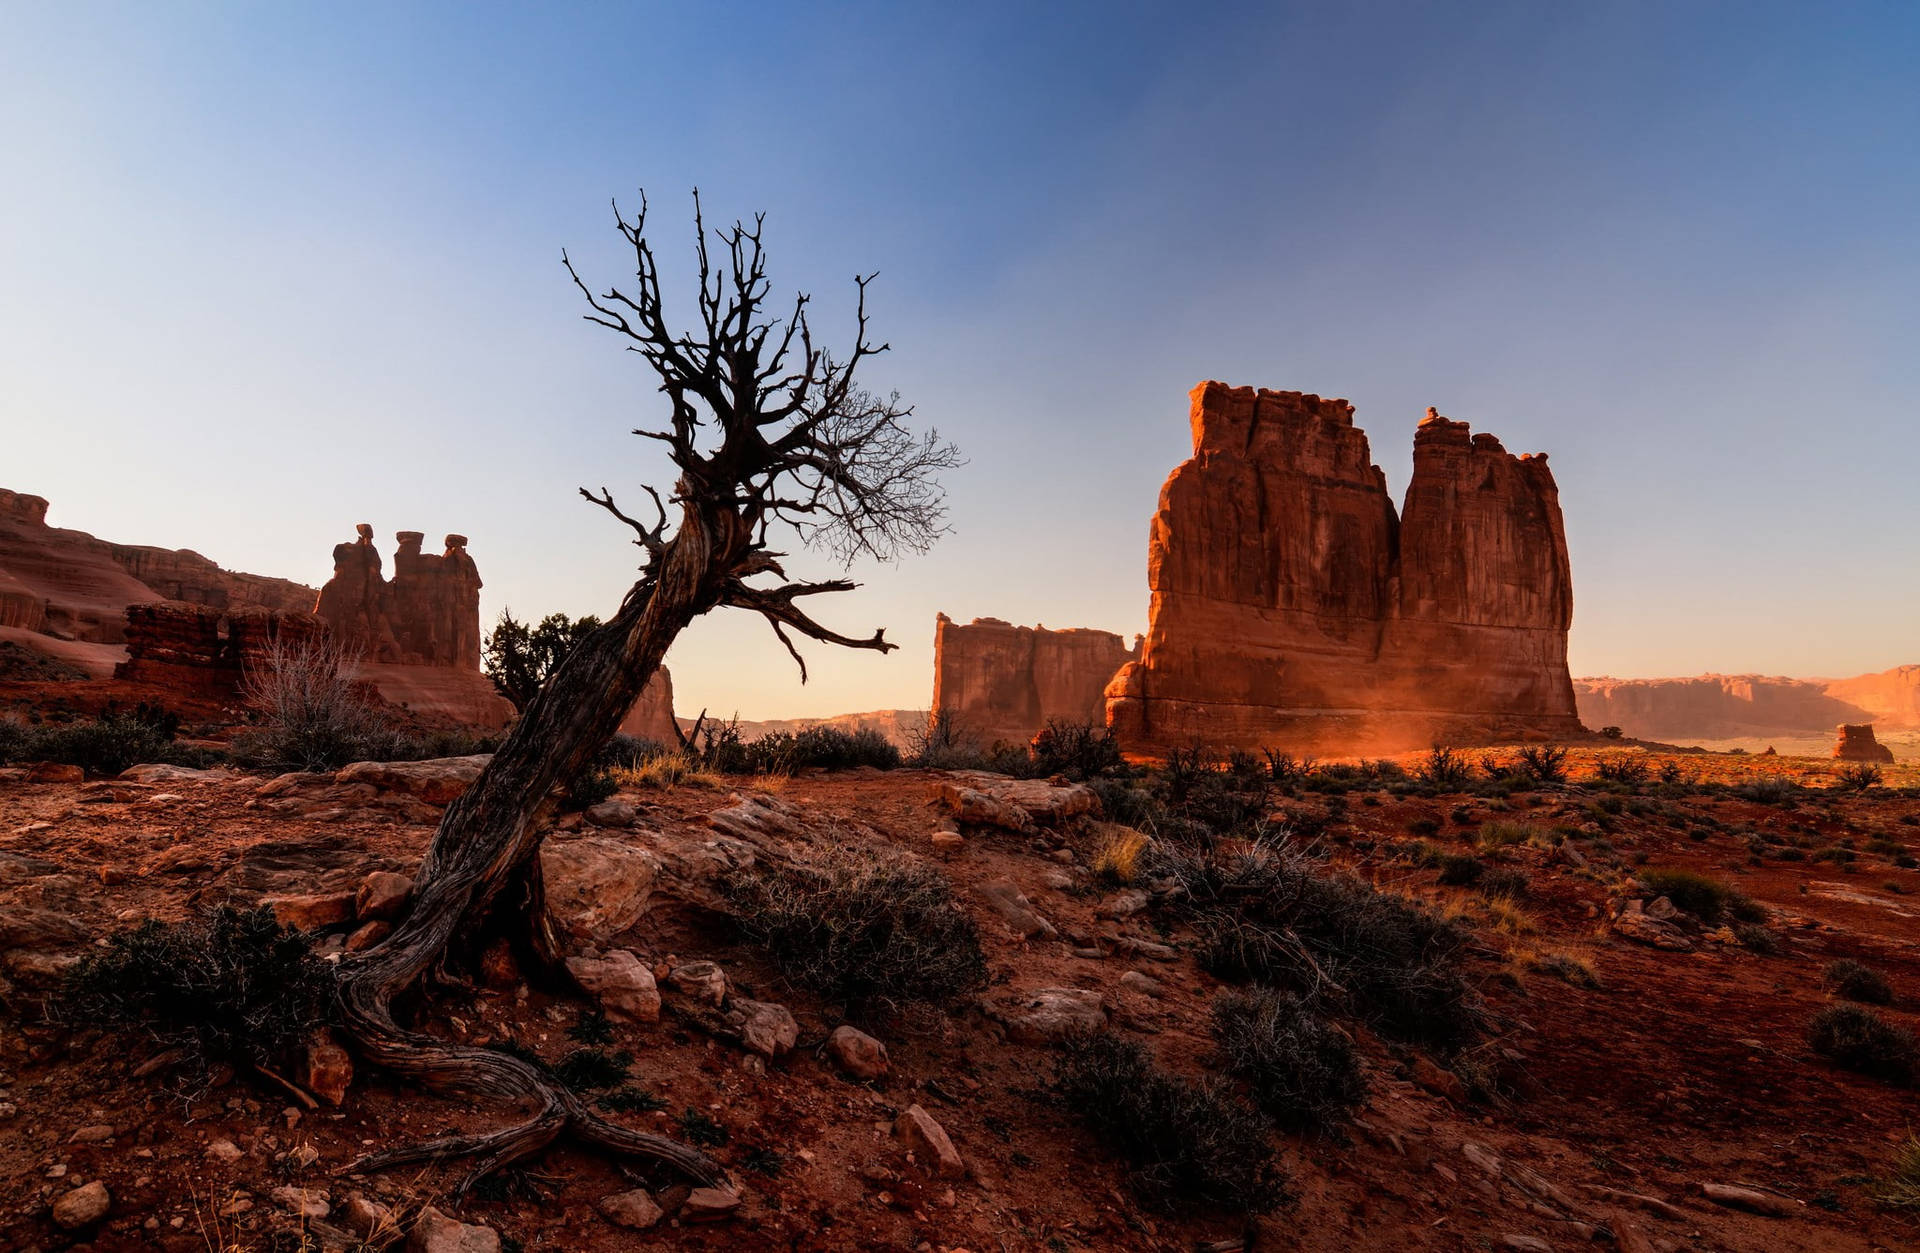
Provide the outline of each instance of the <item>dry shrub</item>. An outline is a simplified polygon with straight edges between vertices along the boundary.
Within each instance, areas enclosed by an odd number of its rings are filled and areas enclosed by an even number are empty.
[[[242,695],[264,725],[235,744],[241,754],[307,770],[333,769],[352,761],[379,756],[384,741],[392,738],[385,720],[354,678],[360,659],[358,653],[325,636],[290,644],[277,636],[244,673]]]
[[[1887,1021],[1873,1010],[1857,1005],[1832,1005],[1817,1012],[1808,1026],[1808,1038],[1811,1048],[1843,1068],[1901,1086],[1911,1086],[1915,1077],[1916,1063],[1920,1063],[1920,1044],[1909,1030]]]
[[[1346,1119],[1350,1110],[1366,1101],[1366,1084],[1352,1038],[1314,1012],[1304,999],[1264,987],[1220,994],[1212,1004],[1212,1031],[1227,1069],[1247,1082],[1259,1106],[1283,1128],[1293,1131],[1327,1131]]]
[[[1704,874],[1681,869],[1661,868],[1641,868],[1636,876],[1645,887],[1657,896],[1665,896],[1673,905],[1707,923],[1716,923],[1727,917],[1749,923],[1763,923],[1767,915],[1764,908],[1731,886]]]
[[[1920,1137],[1910,1133],[1907,1140],[1896,1152],[1890,1172],[1872,1187],[1871,1194],[1878,1203],[1890,1209],[1903,1210],[1920,1210]]]
[[[1824,972],[1823,981],[1837,995],[1849,1000],[1872,1005],[1887,1005],[1893,1002],[1892,988],[1879,973],[1859,962],[1851,959],[1840,959],[1830,964]]]
[[[202,1082],[213,1064],[280,1066],[327,1016],[334,986],[330,968],[316,956],[304,933],[278,925],[270,911],[224,908],[181,924],[153,922],[110,936],[104,948],[90,951],[68,977],[59,1005],[64,1015],[77,1022],[145,1033],[159,1048],[180,1050],[188,1076]]]
[[[1131,1183],[1144,1199],[1167,1208],[1194,1203],[1261,1212],[1284,1199],[1283,1182],[1259,1116],[1215,1082],[1187,1080],[1161,1070],[1141,1044],[1101,1031],[1068,1040],[1057,1063],[1054,1092],[1106,1147],[1128,1164]]]
[[[1109,834],[1090,863],[1090,868],[1095,877],[1106,883],[1123,886],[1132,884],[1138,877],[1141,859],[1149,844],[1148,837],[1136,830],[1124,828]]]
[[[834,847],[814,859],[787,866],[764,865],[729,880],[725,888],[742,932],[763,947],[791,980],[821,995],[848,1006],[915,1003],[944,1004],[983,985],[987,972],[976,926],[956,902],[950,882],[936,868],[900,857]]]
[[[1220,979],[1290,988],[1340,1005],[1389,1037],[1451,1052],[1472,1042],[1484,1027],[1483,1015],[1461,969],[1461,954],[1472,938],[1465,928],[1413,900],[1377,889],[1351,876],[1327,873],[1305,854],[1283,841],[1258,841],[1230,854],[1159,849],[1154,870],[1174,880],[1174,899],[1201,938],[1201,964]]]
[[[724,779],[683,754],[675,753],[662,753],[642,760],[636,765],[615,767],[611,773],[620,787],[638,790],[668,790],[682,786],[717,790],[725,786]]]

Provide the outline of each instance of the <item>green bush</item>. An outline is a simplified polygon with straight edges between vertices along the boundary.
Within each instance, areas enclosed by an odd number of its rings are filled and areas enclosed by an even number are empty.
[[[1284,1185],[1259,1116],[1214,1083],[1189,1081],[1160,1070],[1142,1045],[1102,1031],[1068,1040],[1057,1062],[1054,1090],[1062,1105],[1079,1118],[1107,1148],[1129,1164],[1131,1184],[1144,1199],[1166,1208],[1196,1203],[1257,1212],[1269,1209],[1284,1199]]]
[[[189,1073],[203,1082],[212,1063],[280,1068],[329,1013],[334,983],[330,967],[316,956],[303,932],[279,926],[269,910],[224,909],[172,926],[153,921],[109,937],[105,948],[90,951],[68,976],[58,1004],[66,1016],[79,1023],[142,1032],[162,1048],[182,1050]]]
[[[1440,854],[1436,859],[1440,869],[1438,880],[1440,884],[1450,886],[1472,886],[1480,881],[1486,870],[1485,864],[1476,857],[1466,854]]]
[[[1284,1129],[1295,1131],[1327,1131],[1345,1119],[1351,1109],[1365,1102],[1367,1088],[1352,1038],[1317,1015],[1301,998],[1264,987],[1247,991],[1222,993],[1213,1001],[1211,1026],[1227,1070],[1246,1081],[1260,1107]]]
[[[158,762],[200,766],[215,755],[182,750],[173,742],[179,726],[178,716],[159,707],[143,703],[130,711],[109,708],[97,718],[36,726],[0,718],[0,764],[15,761],[45,761],[78,766],[92,775],[115,775],[133,765]]]
[[[851,1006],[905,1002],[946,1003],[984,984],[987,972],[976,926],[955,900],[950,882],[937,870],[921,862],[835,847],[813,861],[784,866],[765,865],[726,880],[724,889],[742,933],[765,949],[787,976],[813,991]]]
[[[1920,1044],[1909,1030],[1888,1022],[1874,1011],[1858,1005],[1833,1005],[1816,1012],[1808,1028],[1808,1040],[1814,1050],[1843,1068],[1901,1086],[1911,1085],[1920,1056]]]
[[[1835,994],[1852,1001],[1875,1005],[1887,1005],[1893,1002],[1892,989],[1881,974],[1855,960],[1841,959],[1833,962],[1824,970],[1823,981]]]

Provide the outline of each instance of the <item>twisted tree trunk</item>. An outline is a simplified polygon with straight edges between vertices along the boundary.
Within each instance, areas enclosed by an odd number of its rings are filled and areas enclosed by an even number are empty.
[[[471,954],[485,929],[510,910],[533,930],[523,937],[550,962],[558,956],[544,908],[537,855],[553,789],[585,768],[618,727],[680,631],[715,603],[713,564],[727,549],[728,518],[702,518],[690,505],[650,577],[634,587],[613,619],[579,644],[527,708],[475,783],[448,807],[419,870],[412,908],[384,942],[341,964],[338,993],[343,1029],[364,1058],[437,1093],[463,1093],[495,1097],[534,1108],[524,1121],[499,1131],[447,1137],[367,1155],[346,1169],[353,1171],[468,1155],[480,1158],[459,1189],[504,1165],[539,1151],[567,1130],[597,1146],[662,1162],[705,1184],[724,1185],[726,1172],[703,1153],[665,1138],[630,1130],[599,1117],[538,1067],[502,1051],[452,1045],[395,1022],[393,1000],[451,953]]]

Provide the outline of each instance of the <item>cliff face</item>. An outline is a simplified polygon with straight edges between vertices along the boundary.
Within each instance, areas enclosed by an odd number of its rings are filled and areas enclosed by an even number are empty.
[[[1105,697],[1110,723],[1131,749],[1156,752],[1189,744],[1351,751],[1422,747],[1435,742],[1574,734],[1579,730],[1564,651],[1573,598],[1556,487],[1544,457],[1514,457],[1495,440],[1430,412],[1420,427],[1404,517],[1397,514],[1347,402],[1206,382],[1190,394],[1194,453],[1164,485],[1149,542],[1150,625],[1142,657],[1116,675]]]
[[[255,606],[278,611],[311,609],[315,590],[289,581],[227,571],[193,551],[114,544],[80,531],[47,526],[45,498],[0,489],[0,627],[16,627],[70,641],[112,645],[125,643],[125,616],[128,605],[178,600],[223,609]]]
[[[662,665],[651,678],[633,707],[618,728],[618,732],[669,747],[675,746],[678,741],[675,728],[672,681],[670,671]]]
[[[936,620],[933,713],[989,745],[996,741],[1020,743],[1031,739],[1049,720],[1101,723],[1104,719],[1103,689],[1118,668],[1136,655],[1117,634],[1091,629],[1049,630],[1043,627],[1018,627],[998,619],[976,619],[963,626],[940,614]]]

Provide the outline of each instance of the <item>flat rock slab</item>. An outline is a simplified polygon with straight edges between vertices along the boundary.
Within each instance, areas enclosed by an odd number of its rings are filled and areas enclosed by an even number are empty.
[[[1004,878],[981,884],[976,890],[979,895],[1018,937],[1025,939],[1037,936],[1050,937],[1056,934],[1055,928],[1032,907],[1031,903],[1014,883]]]
[[[491,759],[491,754],[473,755],[406,762],[357,762],[344,767],[333,775],[335,782],[346,784],[368,784],[383,792],[396,792],[415,797],[431,805],[444,806],[464,792],[479,776]]]
[[[1009,1038],[1019,1043],[1045,1045],[1057,1043],[1075,1034],[1102,1029],[1107,1021],[1103,996],[1097,991],[1068,988],[1044,988],[1018,1000],[989,1005],[989,1013],[1005,1025]]]
[[[1091,790],[1079,784],[1058,784],[1045,780],[1018,779],[983,771],[955,771],[933,784],[933,796],[964,822],[1024,829],[1034,823],[1055,824],[1069,818],[1098,811],[1099,801]]]

